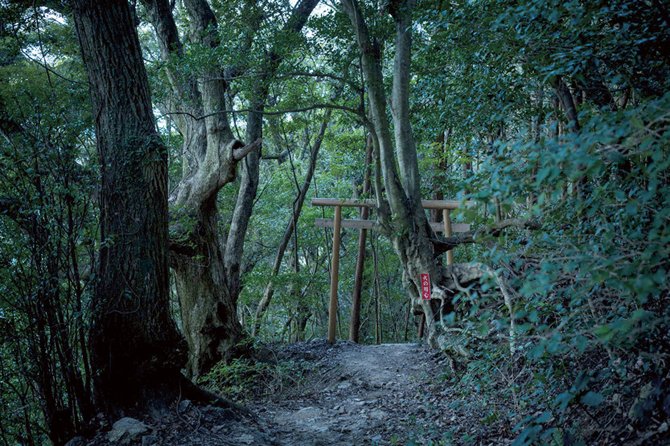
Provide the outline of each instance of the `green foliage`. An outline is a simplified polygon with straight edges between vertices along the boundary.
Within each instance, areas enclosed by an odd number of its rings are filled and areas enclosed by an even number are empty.
[[[314,365],[306,361],[280,360],[275,363],[261,362],[246,358],[237,358],[228,364],[219,363],[207,374],[199,379],[199,384],[216,393],[232,400],[240,402],[245,402],[256,396],[270,397],[278,399],[287,392],[295,392],[306,375],[313,371]]]
[[[510,280],[518,292],[515,304],[517,356],[532,373],[520,380],[529,403],[547,408],[540,416],[523,419],[515,444],[550,443],[561,425],[586,413],[596,420],[623,403],[630,423],[643,429],[652,413],[661,418],[669,414],[659,401],[668,395],[666,356],[670,326],[669,252],[670,232],[667,225],[670,188],[670,143],[666,129],[670,122],[670,93],[626,110],[581,114],[582,131],[533,141],[519,139],[497,140],[494,153],[468,185],[478,193],[473,197],[486,203],[495,200],[508,206],[507,215],[525,214],[524,205],[531,198],[534,204],[527,213],[542,222],[542,230],[498,239],[496,249],[488,253],[489,261],[517,274]],[[509,329],[509,318],[500,319],[495,313],[483,313],[501,334]],[[477,367],[489,367],[493,345],[481,346]],[[653,384],[657,397],[641,397],[640,384]],[[588,442],[583,424],[573,430],[560,435],[582,437]],[[475,330],[482,313],[468,324]]]
[[[668,380],[670,241],[670,110],[667,15],[661,2],[615,1],[502,0],[438,2],[416,1],[412,71],[412,124],[420,161],[423,197],[469,198],[480,203],[474,209],[453,213],[453,218],[480,228],[502,218],[532,218],[541,223],[541,230],[510,230],[498,236],[478,236],[476,245],[456,248],[456,261],[484,261],[509,283],[513,293],[511,312],[504,303],[492,277],[453,296],[459,313],[445,316],[454,338],[470,357],[453,380],[463,391],[506,400],[517,428],[515,444],[566,444],[614,441],[602,426],[617,432],[617,441],[635,440],[627,425],[641,433],[653,432],[668,415]],[[85,339],[97,241],[94,184],[97,177],[86,83],[71,25],[45,10],[9,2],[0,12],[0,198],[6,201],[0,221],[0,429],[7,444],[44,439],[53,413],[65,409],[72,421],[81,422],[84,410],[73,383],[88,376]],[[225,66],[230,95],[227,107],[246,109],[274,52],[287,57],[267,84],[271,101],[267,104],[259,191],[245,246],[240,314],[249,321],[267,283],[272,282],[277,293],[259,334],[264,341],[305,339],[325,334],[332,231],[313,228],[315,219],[333,215],[308,205],[311,196],[349,198],[363,181],[366,132],[357,114],[334,114],[318,162],[317,173],[280,272],[272,278],[271,264],[304,174],[324,110],[273,114],[330,102],[335,83],[344,85],[338,104],[366,113],[358,55],[347,16],[335,7],[309,19],[308,32],[298,37],[282,32],[290,10],[284,2],[210,2],[218,20],[221,43],[216,50],[186,42],[183,55],[162,63],[152,32],[141,35],[158,111],[175,101],[163,69],[165,62],[192,77]],[[395,252],[385,241],[370,236],[364,283],[361,339],[365,342],[405,340],[406,298]],[[279,392],[307,371],[305,364],[236,362],[216,367],[203,382],[237,400],[249,399],[254,392]],[[390,70],[394,53],[393,20],[377,1],[360,3],[372,35],[383,50],[384,71]],[[346,336],[358,231],[343,231],[340,270],[340,331]],[[189,146],[165,114],[159,122],[170,153],[171,190],[183,176]],[[572,93],[580,130],[570,124],[555,91],[562,85]],[[177,239],[194,228],[193,216],[177,211],[170,232]],[[495,425],[506,408],[481,405],[483,424]],[[219,197],[220,210],[234,209],[237,185],[230,184]],[[237,136],[243,140],[244,122],[234,113],[230,121]],[[181,33],[188,32],[187,14],[175,8]],[[224,212],[220,232],[226,234],[232,213]],[[355,209],[345,209],[344,218],[357,218]],[[442,443],[456,443],[446,431]],[[666,440],[660,431],[648,441]]]
[[[97,238],[96,218],[92,201],[97,169],[90,139],[92,120],[88,103],[88,92],[72,29],[44,9],[19,10],[13,6],[3,11],[0,48],[0,221],[0,441],[4,444],[40,444],[50,441],[64,443],[90,416],[90,371],[86,351],[89,303],[95,276],[93,272],[95,246]],[[48,71],[40,65],[46,61],[51,65]],[[39,23],[40,33],[34,28]]]
[[[421,27],[416,32],[413,118],[419,141],[426,195],[437,187],[455,195],[459,190],[481,205],[462,214],[477,227],[493,223],[497,218],[532,218],[541,223],[540,231],[508,231],[500,236],[479,238],[486,245],[470,248],[469,257],[488,264],[509,281],[514,291],[512,315],[506,308],[495,284],[473,287],[453,298],[460,311],[446,322],[459,329],[454,338],[471,353],[460,382],[465,392],[482,390],[511,400],[518,424],[516,444],[570,444],[580,440],[588,444],[608,438],[601,427],[607,424],[627,439],[626,422],[640,430],[658,428],[648,417],[663,419],[669,415],[661,400],[667,397],[667,335],[670,325],[667,254],[670,234],[667,229],[670,186],[670,142],[667,135],[670,104],[667,48],[664,8],[642,2],[510,1],[422,2],[415,16]],[[581,130],[573,131],[555,91],[562,81],[572,91]],[[444,142],[435,142],[443,131],[447,136]],[[511,359],[509,349],[511,341],[516,351]],[[606,417],[617,412],[618,422]]]

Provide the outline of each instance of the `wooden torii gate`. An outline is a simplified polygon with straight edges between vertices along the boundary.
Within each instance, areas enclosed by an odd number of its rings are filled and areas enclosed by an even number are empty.
[[[372,199],[362,200],[345,200],[326,198],[313,198],[311,202],[312,206],[335,207],[334,219],[315,219],[315,227],[333,228],[333,249],[331,269],[331,284],[330,289],[329,312],[328,342],[334,343],[336,339],[336,332],[338,301],[337,292],[339,276],[339,259],[340,237],[341,228],[349,228],[366,230],[373,228],[375,222],[371,220],[342,220],[341,215],[342,207],[377,207],[377,201]],[[446,237],[450,237],[453,232],[466,232],[470,230],[470,224],[452,223],[450,219],[451,210],[459,209],[461,201],[453,200],[422,200],[423,209],[443,210],[443,223],[431,222],[430,225],[435,232],[444,232]],[[453,251],[449,250],[447,254],[447,264],[454,264]]]

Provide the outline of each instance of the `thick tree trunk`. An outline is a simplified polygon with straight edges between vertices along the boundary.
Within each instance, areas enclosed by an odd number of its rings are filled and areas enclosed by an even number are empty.
[[[430,273],[433,287],[441,286],[444,276],[443,270],[434,264],[430,240],[431,232],[421,204],[418,162],[409,117],[409,93],[411,34],[410,1],[393,2],[390,7],[396,22],[396,52],[394,64],[391,104],[395,142],[394,146],[386,109],[387,105],[379,50],[372,42],[360,9],[355,0],[343,0],[342,4],[350,19],[362,57],[362,64],[372,117],[372,126],[379,152],[384,181],[390,209],[385,209],[378,191],[379,223],[385,228],[383,232],[389,237],[404,269],[404,279],[415,313],[426,313],[429,341],[437,347],[434,315],[438,304],[420,300],[420,273]],[[396,152],[402,180],[396,169]],[[391,212],[394,218],[393,228],[390,222]]]
[[[235,353],[234,348],[243,338],[242,329],[237,317],[236,299],[231,295],[237,291],[230,288],[230,282],[225,279],[230,275],[225,267],[218,232],[219,215],[213,199],[201,207],[198,217],[197,235],[192,234],[190,240],[192,251],[174,247],[171,262],[176,280],[176,285],[180,300],[183,331],[189,346],[189,359],[186,369],[189,376],[195,378],[221,360],[225,360]]]
[[[370,38],[368,29],[356,0],[342,0],[342,5],[349,17],[361,54],[363,72],[372,115],[371,127],[376,154],[383,178],[389,205],[384,204],[379,176],[375,178],[378,209],[379,231],[390,239],[403,268],[403,279],[415,314],[424,314],[428,343],[435,348],[443,348],[449,345],[449,337],[442,323],[444,316],[453,310],[452,301],[453,294],[463,285],[477,281],[487,275],[496,275],[491,269],[483,265],[449,265],[445,267],[439,266],[434,260],[434,246],[449,245],[448,250],[465,241],[465,237],[459,237],[453,245],[448,241],[439,241],[430,228],[420,200],[420,187],[417,156],[411,129],[409,114],[409,89],[411,50],[411,11],[412,1],[389,2],[388,8],[396,23],[396,52],[394,62],[392,95],[390,101],[386,100],[380,53]],[[420,276],[423,272],[430,274],[433,300],[421,300]],[[388,120],[386,107],[390,102],[393,127]],[[392,141],[391,126],[395,134],[395,146]],[[396,153],[400,174],[396,170]]]
[[[555,89],[556,95],[565,112],[568,122],[568,127],[571,132],[578,132],[582,129],[579,121],[577,109],[572,93],[561,76],[557,76],[555,83]],[[585,193],[586,185],[586,178],[583,174],[571,184],[573,196],[577,197],[581,196]],[[578,166],[579,171],[583,170],[582,166]]]
[[[180,371],[186,361],[186,346],[171,317],[168,289],[167,153],[166,148],[155,131],[150,93],[139,42],[127,0],[111,0],[104,2],[73,0],[73,13],[89,77],[102,175],[100,198],[101,242],[100,261],[90,337],[92,367],[97,371],[94,379],[96,404],[105,412],[115,416],[155,410],[164,411],[177,394]]]
[[[247,145],[234,139],[225,110],[227,85],[223,78],[223,70],[210,67],[203,71],[198,79],[186,78],[179,70],[167,69],[167,76],[173,88],[173,98],[166,106],[175,110],[175,123],[184,137],[184,157],[185,175],[170,199],[171,216],[177,220],[173,226],[177,238],[171,241],[171,265],[175,274],[182,315],[182,327],[189,346],[188,375],[195,378],[219,361],[230,357],[233,348],[242,338],[242,328],[237,318],[236,305],[239,289],[239,265],[244,237],[257,184],[257,154],[249,154],[260,145],[260,140],[250,141]],[[159,39],[162,57],[166,60],[182,57],[183,50],[171,9],[166,0],[144,1]],[[208,3],[202,0],[184,0],[190,21],[190,40],[215,49],[219,44],[216,18]],[[237,177],[236,164],[249,155],[238,200],[243,204],[232,214],[230,236],[221,241],[219,225],[220,217],[216,202],[219,190]],[[185,225],[180,219],[187,219]]]
[[[183,327],[189,346],[188,374],[193,377],[199,376],[220,360],[229,358],[235,353],[232,349],[243,339],[242,327],[237,318],[237,301],[240,290],[240,267],[245,236],[257,190],[260,149],[247,154],[249,148],[259,147],[262,134],[262,115],[268,89],[267,82],[272,71],[277,68],[283,58],[272,52],[268,58],[270,66],[267,77],[262,79],[250,106],[251,110],[247,124],[246,145],[234,139],[225,110],[227,86],[221,67],[204,68],[197,82],[168,67],[167,75],[174,92],[174,99],[167,105],[176,111],[175,121],[184,138],[185,174],[170,202],[173,216],[185,216],[189,224],[174,224],[179,240],[173,240],[171,264],[175,273],[182,311]],[[182,56],[182,46],[168,0],[143,0],[159,39],[162,57],[166,60]],[[220,45],[216,15],[205,0],[184,0],[190,27],[189,40],[214,50]],[[219,226],[220,214],[215,204],[219,190],[237,177],[236,164],[245,157],[236,207],[232,212],[229,232],[221,238]],[[303,0],[295,9],[285,29],[299,33],[318,0]]]

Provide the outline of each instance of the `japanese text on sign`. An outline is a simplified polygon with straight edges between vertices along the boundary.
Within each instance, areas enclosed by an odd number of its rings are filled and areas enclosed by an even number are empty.
[[[420,275],[421,277],[422,300],[430,300],[431,298],[431,294],[430,277],[428,273],[421,273]]]

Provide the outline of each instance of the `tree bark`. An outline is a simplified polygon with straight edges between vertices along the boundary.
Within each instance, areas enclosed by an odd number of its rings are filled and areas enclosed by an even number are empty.
[[[429,345],[436,348],[445,348],[450,345],[447,327],[443,325],[444,316],[453,311],[452,296],[465,285],[478,281],[492,273],[492,269],[480,264],[455,264],[442,267],[433,260],[435,255],[465,242],[474,240],[474,234],[439,239],[430,228],[424,211],[421,205],[417,155],[411,128],[409,108],[409,89],[411,50],[411,11],[412,1],[395,1],[388,4],[389,10],[396,23],[396,52],[394,60],[392,96],[390,101],[395,141],[393,145],[388,117],[380,53],[376,44],[372,43],[367,26],[356,0],[342,0],[341,4],[349,17],[361,55],[365,84],[372,115],[371,132],[378,162],[382,175],[377,170],[375,179],[378,209],[378,223],[376,229],[391,240],[403,268],[403,279],[415,314],[425,314],[425,326]],[[430,273],[432,293],[432,300],[421,300],[420,273]],[[381,176],[383,177],[388,204],[383,203]],[[490,231],[503,230],[510,222],[502,222]],[[396,168],[396,153],[402,182]],[[516,222],[521,225],[529,222]]]
[[[434,314],[438,307],[436,303],[422,300],[420,296],[420,273],[429,273],[433,287],[443,287],[444,271],[433,262],[432,247],[430,241],[432,234],[421,204],[419,174],[415,143],[412,134],[409,116],[409,88],[411,51],[411,1],[393,2],[390,8],[396,23],[396,51],[394,62],[391,107],[395,137],[394,146],[388,119],[380,54],[377,46],[372,43],[367,26],[356,0],[343,0],[342,5],[350,19],[362,58],[362,64],[372,117],[372,128],[379,154],[389,209],[382,204],[381,191],[377,191],[379,207],[378,218],[384,234],[390,238],[404,270],[404,282],[416,313],[425,313],[430,345],[437,346]],[[402,181],[396,169],[396,153]],[[450,298],[445,300],[445,304],[451,305]],[[391,224],[391,212],[394,218]]]
[[[556,95],[562,105],[569,123],[569,124],[573,131],[577,131],[580,130],[580,124],[578,119],[578,115],[574,99],[569,89],[564,80],[559,76],[556,81],[555,89]]]
[[[366,248],[367,232],[365,229],[361,229],[359,233],[356,264],[350,316],[349,333],[349,340],[357,343],[359,342],[360,316],[361,299]],[[365,170],[363,188],[362,193],[365,195],[369,193],[371,187],[370,168],[372,161],[372,138],[369,134],[366,140]],[[369,219],[369,207],[362,207],[360,214],[361,221]]]
[[[226,360],[239,353],[234,348],[244,337],[237,313],[237,301],[240,291],[240,267],[246,232],[257,190],[260,148],[246,155],[246,149],[260,145],[262,134],[262,116],[272,71],[276,69],[283,59],[279,53],[271,52],[268,59],[267,75],[261,79],[251,101],[246,130],[246,144],[234,139],[225,110],[228,85],[224,79],[224,69],[216,66],[203,69],[198,80],[186,77],[178,71],[167,67],[167,76],[173,91],[173,99],[165,106],[174,111],[175,123],[184,137],[184,176],[171,198],[170,207],[173,217],[187,219],[188,225],[175,221],[175,236],[171,244],[171,265],[175,273],[182,314],[182,324],[189,347],[188,375],[194,377],[199,376],[220,360]],[[164,60],[179,59],[184,53],[168,0],[143,0],[160,42],[161,54]],[[216,16],[206,0],[184,0],[190,24],[189,41],[214,49],[220,45]],[[240,186],[228,233],[220,237],[221,214],[216,205],[218,193],[223,186],[237,178],[236,164],[244,157]],[[318,0],[303,0],[295,9],[284,29],[299,33]]]
[[[72,0],[73,13],[90,81],[102,181],[100,196],[101,250],[90,337],[92,368],[97,371],[94,380],[95,401],[100,409],[112,416],[167,410],[168,404],[176,397],[181,369],[186,361],[186,345],[171,316],[168,288],[167,151],[155,129],[148,81],[144,67],[140,45],[127,0],[111,0],[104,2]]]

